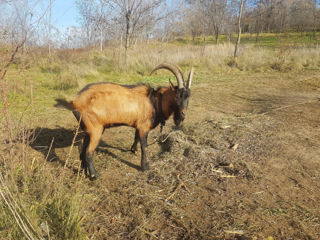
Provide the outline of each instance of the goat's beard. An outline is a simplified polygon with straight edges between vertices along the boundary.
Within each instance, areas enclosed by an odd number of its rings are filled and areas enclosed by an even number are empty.
[[[183,121],[185,117],[184,113],[180,112],[182,113],[175,113],[174,116],[174,122],[176,126],[179,126]]]

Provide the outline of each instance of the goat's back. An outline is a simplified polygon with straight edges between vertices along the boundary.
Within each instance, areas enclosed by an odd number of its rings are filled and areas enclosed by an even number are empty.
[[[149,95],[151,88],[146,85],[126,86],[110,83],[102,83],[98,84],[87,85],[79,94],[73,102],[74,107],[85,117],[89,117],[93,121],[97,121],[104,125],[123,124],[132,126],[136,126],[147,120],[152,118],[153,107]]]

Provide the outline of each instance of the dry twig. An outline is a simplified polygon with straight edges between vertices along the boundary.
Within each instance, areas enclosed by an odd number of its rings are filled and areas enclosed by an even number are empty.
[[[76,131],[74,136],[72,142],[67,158],[65,163],[64,168],[66,168],[72,152],[72,148],[73,149],[76,138],[78,135],[80,127],[81,119],[81,115],[80,117]]]
[[[287,105],[272,109],[268,111],[261,113],[256,114],[249,116],[243,116],[235,117],[239,119],[242,118],[254,118],[258,116],[262,116],[268,114],[272,112],[274,112],[288,108],[295,107],[301,105],[317,102],[319,102],[320,100],[319,98],[311,100],[308,101],[295,104],[293,104]]]
[[[48,152],[46,156],[45,161],[47,161],[50,153],[51,151],[52,146],[54,141],[54,137],[53,137],[49,148]]]
[[[177,191],[182,187],[183,187],[189,192],[190,192],[183,181],[180,178],[181,173],[178,173],[177,176],[177,178],[179,182],[177,186],[174,190],[172,194],[165,199],[166,202],[173,198]]]
[[[151,232],[148,231],[142,227],[138,227],[139,230],[148,235],[156,239],[160,239],[158,237]]]
[[[169,138],[169,136],[178,132],[181,132],[181,130],[175,130],[177,131],[172,131],[169,133],[168,133],[166,137],[163,137],[165,138],[160,141],[163,143]]]
[[[224,232],[228,234],[239,235],[243,235],[244,233],[244,231],[240,230],[224,230]]]

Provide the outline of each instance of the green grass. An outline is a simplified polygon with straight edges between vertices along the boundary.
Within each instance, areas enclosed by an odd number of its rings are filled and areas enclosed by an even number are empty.
[[[55,98],[62,97],[72,99],[82,87],[89,83],[96,82],[112,82],[124,84],[147,83],[154,87],[161,85],[167,86],[169,77],[175,83],[174,77],[167,71],[162,70],[150,76],[149,74],[153,67],[162,62],[171,62],[180,66],[186,75],[192,65],[196,68],[193,84],[197,86],[213,84],[216,88],[231,88],[238,84],[241,85],[250,76],[251,84],[258,88],[260,84],[268,84],[268,79],[274,79],[281,74],[293,74],[320,70],[320,56],[318,50],[312,48],[290,49],[281,49],[274,47],[291,43],[307,47],[315,43],[309,38],[294,33],[285,36],[270,34],[261,34],[258,44],[254,41],[256,36],[244,34],[242,39],[243,47],[237,60],[232,59],[233,47],[226,44],[214,45],[215,39],[211,36],[207,38],[207,46],[203,55],[202,39],[198,37],[194,43],[189,39],[183,39],[167,44],[153,43],[149,46],[140,46],[130,49],[130,57],[126,66],[122,63],[117,51],[111,48],[106,48],[102,54],[91,50],[62,56],[58,55],[51,58],[40,56],[34,60],[27,69],[18,63],[12,65],[7,75],[9,111],[12,124],[21,119],[29,120],[31,114],[34,125],[39,118],[41,127],[50,127],[64,121],[73,115],[53,107]],[[33,159],[42,159],[45,157],[33,156],[35,151],[30,151],[25,160],[21,161],[20,156],[24,151],[16,151],[17,155],[12,161],[7,161],[12,175],[11,183],[14,194],[20,197],[20,203],[36,227],[46,222],[51,230],[50,239],[85,239],[82,226],[84,217],[79,213],[89,199],[82,199],[81,192],[76,192],[81,188],[74,183],[75,175],[70,176],[64,180],[56,169],[63,169],[60,165],[52,167],[44,162],[33,163]],[[5,206],[0,202],[0,238],[22,239],[23,235],[19,231]],[[274,215],[286,214],[281,208],[267,209],[267,214]],[[214,99],[210,96],[204,96],[203,106]],[[256,77],[267,76],[265,82],[252,81]],[[226,36],[221,36],[220,43],[226,42]],[[31,99],[30,87],[32,83],[33,99]],[[211,91],[215,96],[219,96],[219,92]],[[247,83],[246,87],[253,87]],[[76,123],[72,121],[69,126]]]
[[[320,36],[319,38],[320,33],[318,31],[316,40],[313,36],[313,33],[306,32],[302,33],[290,32],[288,33],[260,33],[258,36],[257,34],[243,33],[241,36],[241,44],[251,44],[258,47],[265,47],[276,48],[288,46],[297,47],[306,47],[315,46],[320,44]],[[196,37],[193,41],[191,37],[187,38],[179,38],[172,42],[173,44],[181,46],[187,44],[200,45],[204,45],[204,43],[208,45],[216,44],[215,36],[207,36],[205,37]],[[219,36],[219,44],[228,43],[228,37],[223,34]],[[233,43],[236,41],[237,35],[233,34],[230,39],[231,43]]]
[[[245,34],[241,37],[242,43],[251,43],[257,46],[266,47],[286,47],[284,46],[302,47],[313,46],[317,44],[320,44],[320,40],[314,39],[312,34],[310,33],[281,33],[277,34],[273,33],[263,33],[258,36],[255,34]]]
[[[130,49],[127,65],[123,64],[123,55],[119,54],[118,49],[108,48],[102,53],[91,50],[61,55],[59,52],[50,58],[39,55],[26,68],[21,70],[21,65],[17,63],[12,65],[7,75],[9,103],[13,106],[11,113],[18,115],[30,106],[30,83],[33,87],[33,103],[37,113],[42,113],[54,103],[52,99],[63,96],[75,96],[79,90],[89,83],[98,82],[113,82],[121,84],[147,83],[155,87],[159,85],[167,85],[170,77],[174,82],[174,77],[168,71],[159,71],[151,76],[149,74],[153,67],[162,62],[169,62],[177,64],[185,71],[189,70],[192,65],[196,68],[195,82],[210,81],[210,76],[220,75],[222,80],[225,75],[229,75],[250,72],[270,72],[311,71],[320,70],[320,56],[318,50],[309,47],[315,41],[308,36],[299,33],[273,34],[264,33],[260,35],[258,44],[255,40],[255,35],[243,34],[239,57],[236,61],[232,58],[233,46],[226,44],[214,45],[215,38],[211,36],[206,37],[207,45],[205,49],[201,46],[203,39],[197,37],[194,43],[189,38],[181,39],[171,43],[153,43],[149,45],[137,46]],[[274,47],[288,44],[306,46],[306,48]],[[220,43],[226,42],[226,36],[222,35]]]

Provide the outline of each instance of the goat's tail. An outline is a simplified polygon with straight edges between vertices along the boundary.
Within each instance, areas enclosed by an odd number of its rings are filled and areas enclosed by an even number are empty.
[[[56,103],[57,102],[54,106],[58,108],[63,108],[73,111],[75,109],[73,105],[73,102],[72,101],[68,101],[65,99],[55,99]]]

